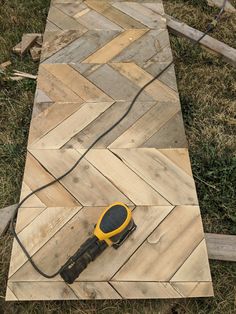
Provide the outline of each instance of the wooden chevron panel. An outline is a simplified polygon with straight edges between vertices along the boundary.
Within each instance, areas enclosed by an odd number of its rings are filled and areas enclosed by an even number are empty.
[[[25,202],[19,210],[15,229],[36,264],[47,274],[55,273],[93,232],[94,226],[105,207],[114,202],[121,201],[131,208],[137,228],[118,250],[109,247],[93,262],[88,266],[72,285],[67,285],[59,275],[49,280],[35,271],[15,240],[13,244],[6,295],[6,301],[27,300],[135,299],[208,297],[213,295],[212,283],[199,206],[188,151],[174,69],[173,65],[142,92],[127,116],[95,145],[69,175],[47,188],[36,193]],[[172,56],[162,0],[53,0],[48,15],[28,142],[28,149],[21,191],[21,199],[36,189],[52,181],[70,169],[99,136],[113,126],[115,122],[125,114],[140,89],[151,80],[172,61]]]

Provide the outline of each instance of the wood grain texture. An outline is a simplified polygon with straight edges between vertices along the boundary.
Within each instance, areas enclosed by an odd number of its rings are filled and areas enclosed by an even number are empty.
[[[117,251],[110,246],[93,263],[92,261],[72,285],[67,285],[59,275],[49,280],[35,271],[15,240],[13,244],[6,300],[81,300],[179,298],[212,296],[213,292],[205,240],[188,151],[174,69],[173,65],[139,95],[128,115],[96,144],[70,174],[51,186],[36,193],[23,204],[19,211],[16,223],[16,231],[36,264],[41,270],[50,275],[59,269],[93,233],[94,226],[106,206],[118,201],[123,202],[130,207],[137,228]],[[52,0],[45,31],[29,136],[25,169],[22,186],[21,199],[36,189],[54,180],[69,170],[98,137],[114,125],[127,111],[137,93],[173,60],[162,1],[158,0],[74,0]]]
[[[207,247],[209,258],[212,259],[230,261],[236,261],[236,236],[234,235],[213,234],[206,233],[205,235],[207,243]]]

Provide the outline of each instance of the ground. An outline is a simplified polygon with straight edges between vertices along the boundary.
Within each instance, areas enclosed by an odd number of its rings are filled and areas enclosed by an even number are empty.
[[[236,166],[235,146],[236,69],[218,58],[198,47],[192,48],[192,44],[188,40],[170,36],[175,60],[177,77],[194,176],[197,186],[198,194],[201,207],[205,232],[212,232],[228,234],[236,234],[235,192],[236,178],[235,174]],[[210,261],[215,293],[215,298],[159,301],[119,301],[75,302],[23,302],[5,303],[4,298],[12,241],[12,236],[8,233],[0,239],[0,313],[106,313],[159,313],[163,314],[176,313],[223,313],[230,314],[236,312],[236,263],[231,263],[216,261]],[[0,208],[18,202],[24,166],[27,138],[36,82],[29,80],[25,80],[17,82],[3,81],[0,76]],[[37,74],[38,64],[32,62],[29,56],[21,58],[12,54],[11,48],[19,42],[23,33],[32,32],[43,32],[50,0],[0,0],[0,63],[8,60],[12,60],[12,65],[8,70],[15,69]],[[207,24],[219,10],[208,7],[205,0],[163,0],[167,14],[174,16],[200,30],[204,30]],[[224,14],[217,28],[213,31],[212,36],[236,48],[235,32],[236,22],[236,15]],[[236,6],[236,1],[230,2]],[[184,60],[179,59],[184,56]]]

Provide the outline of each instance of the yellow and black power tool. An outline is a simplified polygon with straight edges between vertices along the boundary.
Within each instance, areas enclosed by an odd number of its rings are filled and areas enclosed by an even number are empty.
[[[60,274],[64,281],[70,284],[72,284],[80,274],[87,266],[90,262],[94,261],[96,257],[100,255],[108,246],[112,246],[116,249],[120,247],[127,238],[136,228],[132,215],[130,208],[122,203],[118,202],[113,204],[106,208],[100,217],[95,227],[94,231],[94,235],[88,239],[84,242],[76,253],[61,267]]]

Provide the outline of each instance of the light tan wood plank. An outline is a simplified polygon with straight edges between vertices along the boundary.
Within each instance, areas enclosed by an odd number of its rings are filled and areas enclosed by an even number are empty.
[[[130,148],[143,147],[144,143],[154,134],[164,126],[179,110],[179,102],[159,102],[154,106],[135,123],[125,132],[112,143],[108,148]]]
[[[108,102],[113,101],[113,100],[93,84],[85,78],[78,72],[73,69],[73,68],[66,64],[59,64],[61,65],[53,64],[44,64],[44,68],[48,71],[52,73],[56,78],[64,83],[69,88],[87,102]]]
[[[158,282],[119,282],[111,281],[111,285],[121,294],[124,299],[144,299],[149,298],[147,299],[172,298],[181,298],[181,296],[169,283],[163,282],[164,283]]]
[[[21,207],[18,212],[18,216],[16,226],[16,232],[18,233],[20,232],[26,227],[36,218],[47,208],[45,207]]]
[[[211,277],[208,259],[205,257],[207,257],[207,253],[206,244],[205,240],[202,240],[202,241],[183,264],[171,279],[170,281],[177,282],[181,282],[187,281],[185,282],[198,281],[211,281]]]
[[[194,297],[209,297],[214,296],[214,294],[212,284],[211,282],[184,282],[180,283],[176,282],[178,283],[171,283],[172,287],[185,298]]]
[[[8,206],[0,209],[0,236],[4,234],[6,231],[13,216],[16,208],[17,204],[13,204],[15,205]]]
[[[27,249],[27,250],[31,256],[37,252],[57,231],[79,211],[81,207],[70,208],[55,208],[51,207],[46,209],[34,220],[27,227],[21,231],[18,235],[20,239]],[[11,263],[9,271],[9,277],[13,275],[27,260],[25,255],[20,247],[16,241],[14,241],[12,255]]]
[[[153,79],[153,76],[148,73],[141,68],[137,65],[133,63],[111,63],[110,65],[116,70],[136,84],[140,87],[142,87]],[[160,81],[156,79],[153,83],[146,87],[145,91],[155,99],[155,100],[160,101],[175,101],[179,100],[178,94],[173,90],[169,87]]]
[[[66,86],[63,81],[63,79],[60,80],[51,74],[46,68],[44,64],[42,64],[39,69],[37,90],[38,89],[42,91],[48,96],[51,101],[58,102],[79,102],[82,100],[79,96],[78,94],[71,90],[70,86]],[[37,100],[37,93],[36,96],[36,102],[41,100]]]
[[[147,182],[173,205],[194,205],[198,203],[194,180],[191,176],[190,176],[177,165],[167,158],[156,149],[152,148],[141,148],[137,149],[112,149],[110,150],[120,157],[130,168]]]
[[[99,149],[95,150],[91,150],[85,158],[94,166],[107,178],[125,194],[134,204],[139,205],[171,205],[166,200],[146,183],[143,179],[138,176],[129,168],[118,158],[112,153],[108,150],[104,149]],[[81,150],[78,152],[83,153],[83,151]]]
[[[120,295],[116,292],[116,291],[109,283],[105,282],[76,282],[70,286],[71,288],[78,297],[78,299],[82,299],[85,300],[90,299],[94,300],[113,299],[121,299]]]
[[[104,177],[101,173],[85,160],[82,160],[78,167],[69,175],[61,180],[61,182],[70,192],[77,199],[85,206],[106,206],[114,202],[120,201],[128,204],[133,205],[131,201],[111,182]],[[77,151],[71,149],[69,150],[33,150],[31,151],[34,155],[54,176],[58,177],[70,168],[81,156]]]
[[[84,102],[81,100],[74,103],[56,103],[49,105],[47,109],[43,110],[44,111],[38,114],[37,114],[32,118],[29,136],[28,145],[30,146],[35,141],[40,138],[53,129],[69,117],[78,110],[84,105]]]
[[[188,149],[180,148],[182,149],[160,149],[159,152],[165,156],[177,165],[188,174],[188,175],[193,176],[192,171],[191,164],[189,156]]]
[[[120,270],[114,277],[113,280],[118,281],[169,281],[179,268],[187,259],[203,239],[203,232],[200,214],[199,207],[195,206],[177,206],[155,230],[144,243]],[[177,222],[181,219],[181,223]]]
[[[206,233],[205,235],[207,243],[207,247],[209,258],[212,259],[230,261],[236,261],[236,237],[235,235],[231,235],[215,234]]]
[[[5,300],[8,301],[17,301],[18,300],[11,290],[9,289],[11,288],[7,287]]]
[[[44,204],[48,207],[54,207],[58,206],[71,207],[78,206],[81,204],[68,192],[67,192],[60,183],[56,183],[52,185],[41,191],[36,193],[36,195],[40,200]],[[31,154],[27,154],[25,169],[23,180],[26,185],[32,190],[35,190],[40,187],[56,179],[46,171],[40,164]]]
[[[31,301],[36,300],[77,300],[78,298],[68,285],[63,282],[53,282],[49,281],[47,282],[9,282],[9,286],[10,288],[20,301],[24,301],[29,300]],[[9,300],[11,299],[6,299]]]
[[[114,39],[100,49],[96,52],[83,61],[83,63],[97,63],[95,64],[105,63],[109,62],[111,59],[118,55],[121,51],[127,47],[132,43],[142,36],[148,31],[146,30],[140,30],[132,29],[123,32]]]
[[[223,4],[224,4],[224,0],[207,0],[208,5],[214,7],[222,8]],[[226,1],[226,4],[224,9],[226,12],[235,13],[236,11],[235,7],[229,2],[231,1]]]
[[[91,8],[95,10],[105,16],[110,20],[119,25],[123,28],[126,29],[130,29],[132,28],[137,29],[141,29],[148,28],[143,24],[141,23],[117,9],[111,6],[111,5],[107,3],[109,2],[101,1],[88,0],[84,2]]]
[[[114,103],[112,102],[97,103],[93,102],[94,103],[86,103],[79,109],[75,112],[53,129],[50,131],[40,139],[31,145],[31,149],[59,149],[64,145],[74,136],[81,131],[108,108]]]

